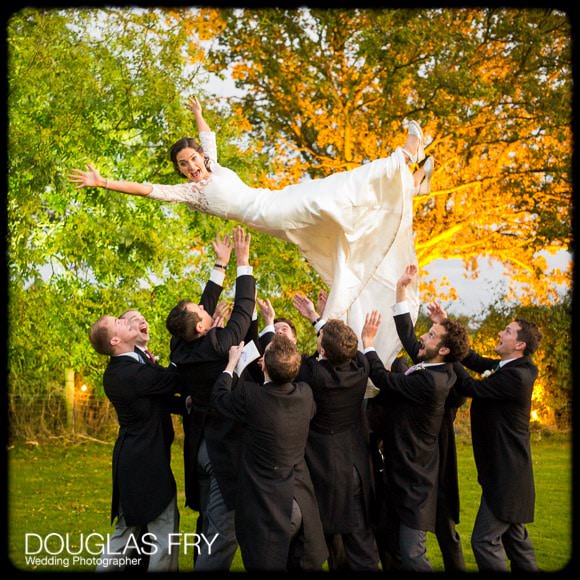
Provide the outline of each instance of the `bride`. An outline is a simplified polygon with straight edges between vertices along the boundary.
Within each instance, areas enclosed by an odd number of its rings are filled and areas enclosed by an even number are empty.
[[[74,168],[68,178],[77,188],[100,187],[128,194],[143,196],[165,202],[183,202],[193,210],[237,221],[257,230],[294,243],[330,289],[323,317],[343,319],[360,336],[366,313],[375,309],[383,313],[383,323],[375,341],[377,352],[388,367],[401,349],[390,309],[395,300],[395,283],[408,264],[417,264],[412,231],[412,201],[415,194],[429,193],[434,158],[425,158],[423,134],[415,120],[409,123],[406,142],[388,157],[376,160],[353,169],[274,190],[248,186],[232,171],[218,163],[215,134],[205,122],[199,100],[193,97],[188,105],[195,118],[201,144],[187,136],[173,145],[170,153],[175,169],[189,181],[178,185],[165,185],[119,181],[102,177],[94,167],[87,165],[87,171]],[[418,312],[418,291],[416,282],[408,289],[407,298],[414,323]],[[425,164],[412,174],[408,166],[425,160]]]

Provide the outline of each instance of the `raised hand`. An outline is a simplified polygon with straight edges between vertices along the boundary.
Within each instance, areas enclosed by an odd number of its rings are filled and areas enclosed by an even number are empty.
[[[237,226],[233,232],[234,249],[238,266],[249,265],[249,254],[251,235],[249,232],[245,232],[241,226]]]
[[[212,323],[211,327],[224,327],[228,320],[230,316],[233,309],[233,303],[228,301],[221,301],[217,306],[214,312],[212,319]]]
[[[216,262],[221,265],[226,266],[230,259],[231,253],[233,248],[230,236],[226,235],[222,240],[221,235],[217,234],[216,239],[211,242],[214,250],[216,254]]]
[[[447,318],[447,314],[443,307],[437,302],[433,301],[427,305],[427,313],[430,319],[434,323],[440,323]]]
[[[418,271],[417,265],[411,264],[406,267],[404,272],[396,284],[404,288],[405,288],[416,278]]]
[[[365,322],[361,332],[361,338],[364,348],[370,347],[374,345],[374,338],[375,338],[379,328],[382,321],[382,316],[377,310],[373,310],[371,313],[367,313],[365,317]]]
[[[321,316],[324,312],[328,298],[328,294],[325,290],[321,289],[318,294],[318,298],[317,302],[316,309]]]
[[[292,298],[293,305],[300,314],[308,319],[312,322],[314,322],[320,317],[313,304],[311,300],[305,296],[300,294],[295,294]]]
[[[257,303],[259,307],[265,322],[266,326],[269,326],[274,324],[275,315],[275,311],[269,299],[263,300],[257,297]]]
[[[195,96],[189,98],[186,105],[189,110],[195,115],[202,115],[202,107],[199,99]]]

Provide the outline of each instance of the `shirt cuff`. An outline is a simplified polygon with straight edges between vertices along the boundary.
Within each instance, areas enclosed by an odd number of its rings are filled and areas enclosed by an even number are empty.
[[[221,269],[215,268],[211,271],[209,280],[211,281],[218,285],[223,287],[224,279],[225,281],[225,271]]]
[[[253,274],[253,267],[249,265],[245,265],[247,266],[237,266],[237,277],[244,275],[248,275],[252,276]]]
[[[319,333],[326,323],[326,320],[322,318],[320,318],[314,325],[315,330],[318,334]]]
[[[376,352],[376,350],[374,346],[368,346],[370,347],[366,347],[363,351],[363,354],[367,354],[369,352]]]
[[[233,373],[228,370],[224,369],[223,373],[227,374],[231,376],[233,379]]]
[[[392,310],[393,316],[395,316],[410,313],[408,302],[406,300],[401,302],[393,304],[392,306]]]
[[[266,334],[269,333],[275,333],[275,330],[274,325],[266,325],[263,330],[259,333],[259,337],[261,337]]]

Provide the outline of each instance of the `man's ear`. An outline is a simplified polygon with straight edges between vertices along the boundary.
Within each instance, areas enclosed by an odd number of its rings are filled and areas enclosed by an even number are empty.
[[[438,354],[444,357],[447,356],[450,352],[450,351],[449,347],[443,346],[445,347],[440,347],[438,351]]]
[[[522,352],[526,350],[527,344],[525,341],[516,340],[514,349],[519,352],[521,351]]]
[[[196,333],[199,337],[200,336],[204,334],[206,330],[201,320],[195,326]]]
[[[110,344],[111,346],[115,346],[120,343],[120,339],[121,340],[118,336],[113,336],[110,340]]]

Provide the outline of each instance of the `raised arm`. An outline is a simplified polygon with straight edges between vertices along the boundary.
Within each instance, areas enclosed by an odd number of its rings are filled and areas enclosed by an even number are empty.
[[[211,129],[203,117],[201,105],[197,97],[193,97],[189,99],[187,105],[188,109],[192,112],[196,121],[197,129],[199,133],[206,132],[211,132]]]
[[[147,196],[154,188],[150,185],[127,181],[120,181],[102,177],[98,171],[91,165],[86,164],[87,172],[80,169],[73,168],[67,178],[70,183],[77,184],[75,189],[80,189],[86,187],[96,187],[103,188],[131,195]]]
[[[418,271],[417,266],[411,264],[406,267],[404,272],[398,280],[396,284],[396,303],[404,302],[406,299],[406,290],[410,283],[416,278]]]

